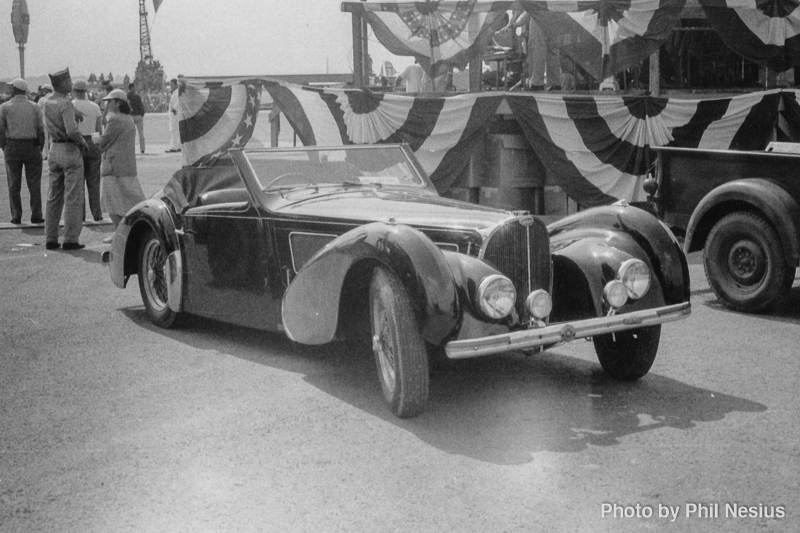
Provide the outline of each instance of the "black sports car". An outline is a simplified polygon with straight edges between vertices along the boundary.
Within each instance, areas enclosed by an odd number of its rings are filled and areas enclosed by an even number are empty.
[[[527,212],[509,212],[439,197],[407,145],[373,145],[231,151],[228,165],[178,171],[162,192],[132,209],[118,227],[109,256],[112,281],[121,289],[135,273],[149,319],[161,327],[175,327],[187,313],[271,331],[281,331],[300,344],[321,344],[353,335],[370,336],[384,397],[397,417],[412,417],[423,411],[429,393],[429,357],[443,354],[452,360],[518,350],[534,352],[578,338],[592,337],[601,366],[608,374],[623,380],[639,379],[649,371],[658,349],[661,324],[690,314],[688,265],[680,246],[670,231],[652,215],[623,203],[580,212],[548,226]]]

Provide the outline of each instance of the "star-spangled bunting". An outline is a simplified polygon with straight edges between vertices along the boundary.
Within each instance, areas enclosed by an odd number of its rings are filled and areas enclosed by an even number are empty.
[[[641,185],[653,162],[650,146],[677,146],[716,149],[763,150],[777,132],[780,140],[793,140],[800,130],[800,109],[797,90],[776,90],[702,100],[641,96],[571,95],[488,92],[448,96],[410,96],[353,89],[318,89],[264,79],[256,80],[233,80],[210,88],[200,81],[187,83],[180,107],[190,113],[185,125],[193,124],[193,138],[184,138],[184,148],[192,166],[211,166],[232,147],[246,146],[256,121],[260,90],[267,90],[304,145],[332,146],[349,144],[408,143],[441,193],[452,187],[465,187],[463,179],[471,160],[479,157],[490,122],[503,103],[507,104],[551,182],[557,184],[583,207],[607,204],[620,199],[639,202],[645,198]],[[238,112],[229,110],[239,104]],[[232,128],[231,115],[237,121]],[[228,94],[223,87],[233,88]]]

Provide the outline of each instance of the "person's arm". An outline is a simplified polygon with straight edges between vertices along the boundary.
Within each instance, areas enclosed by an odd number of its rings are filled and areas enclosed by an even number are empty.
[[[37,104],[35,106],[37,113],[37,123],[36,130],[37,142],[39,147],[45,147],[45,135],[43,114],[42,110]]]
[[[88,145],[79,131],[76,120],[75,108],[70,101],[66,100],[62,105],[61,111],[61,115],[64,122],[66,132],[68,137],[83,150],[88,150]]]
[[[117,117],[113,117],[107,121],[105,131],[101,136],[98,143],[101,151],[106,151],[117,139],[123,130],[121,121]]]
[[[0,150],[5,148],[6,142],[6,127],[5,108],[0,108]]]

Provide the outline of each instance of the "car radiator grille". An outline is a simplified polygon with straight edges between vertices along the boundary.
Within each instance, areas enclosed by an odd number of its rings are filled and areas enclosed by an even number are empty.
[[[538,219],[529,216],[511,220],[496,229],[483,244],[480,257],[492,264],[500,272],[511,280],[517,291],[516,311],[521,318],[527,316],[524,307],[525,298],[533,291],[539,289],[551,290],[551,276],[552,262],[550,254],[549,237],[545,225]]]

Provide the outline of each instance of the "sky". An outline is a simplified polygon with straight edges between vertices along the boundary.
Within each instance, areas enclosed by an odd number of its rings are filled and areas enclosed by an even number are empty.
[[[178,76],[211,76],[352,73],[352,40],[351,15],[341,11],[341,0],[164,0],[156,14],[151,0],[146,0],[153,58],[161,62],[167,79]],[[41,76],[69,67],[73,78],[87,78],[89,74],[112,73],[117,80],[128,74],[132,79],[140,57],[138,0],[27,0],[31,21],[24,53],[26,78]],[[0,80],[8,80],[20,75],[19,53],[10,22],[12,0],[0,0]],[[390,60],[398,71],[412,63],[412,59],[393,56],[378,43],[370,31],[369,50],[377,71],[381,61]]]

